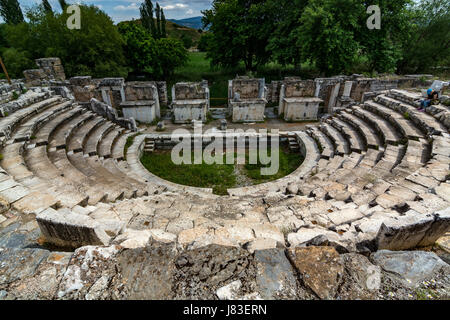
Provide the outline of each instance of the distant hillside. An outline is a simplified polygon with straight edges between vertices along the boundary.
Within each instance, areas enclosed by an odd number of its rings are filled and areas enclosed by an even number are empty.
[[[184,36],[191,38],[195,45],[196,44],[197,44],[201,36],[201,33],[196,29],[180,25],[168,20],[166,22],[166,31],[169,38],[173,38],[181,40]],[[123,23],[134,23],[141,24],[140,18],[136,20],[120,22]]]
[[[189,37],[193,40],[194,43],[198,43],[199,40],[201,36],[201,34],[198,30],[198,29],[188,27],[181,25],[178,24],[171,21],[166,21],[166,31],[168,35],[168,37],[173,38],[180,39],[185,35]]]
[[[171,21],[179,25],[195,29],[203,29],[202,21],[202,17],[200,16],[196,17],[190,18],[175,20],[177,19],[169,19],[169,21]]]

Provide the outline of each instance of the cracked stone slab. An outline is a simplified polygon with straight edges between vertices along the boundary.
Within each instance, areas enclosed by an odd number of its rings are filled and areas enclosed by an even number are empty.
[[[321,299],[331,299],[336,295],[341,279],[343,275],[344,267],[342,259],[336,250],[332,247],[312,247],[289,249],[289,256],[293,264],[301,275],[304,283]]]
[[[435,253],[419,251],[395,251],[381,250],[369,256],[373,263],[381,267],[385,271],[390,273],[401,279],[406,286],[416,286],[425,280],[431,277],[438,272],[442,270],[447,273],[450,272],[450,266],[440,259]]]

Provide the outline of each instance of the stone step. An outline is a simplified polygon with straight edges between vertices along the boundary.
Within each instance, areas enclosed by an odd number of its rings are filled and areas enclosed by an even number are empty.
[[[350,147],[353,152],[361,153],[361,152],[366,150],[364,143],[364,139],[358,134],[356,130],[353,129],[350,125],[343,121],[337,118],[333,117],[330,121],[329,123],[341,133],[350,143]]]
[[[320,148],[322,149],[321,157],[325,159],[329,159],[333,157],[335,153],[333,144],[327,136],[315,126],[309,126],[308,128],[310,136],[315,140],[317,144],[320,144]]]
[[[366,140],[366,144],[368,148],[379,149],[383,144],[379,136],[376,131],[367,122],[360,118],[354,115],[347,110],[343,110],[339,113],[338,117],[344,121],[352,125],[355,129],[359,131],[362,137]]]
[[[103,185],[97,185],[95,180],[90,177],[86,176],[75,167],[69,160],[65,150],[56,150],[54,151],[49,151],[48,153],[50,161],[63,173],[65,178],[66,178],[70,181],[78,183],[78,185],[83,186],[82,192],[89,196],[88,203],[90,205],[96,205],[97,203],[106,201],[108,196],[105,190]]]
[[[35,139],[31,139],[31,143],[37,145],[48,145],[50,138],[55,132],[59,127],[71,119],[85,112],[85,109],[78,106],[76,106],[72,109],[57,116],[45,124],[41,127],[39,129],[35,134]]]
[[[351,110],[352,114],[370,123],[376,130],[378,134],[382,137],[385,144],[390,144],[395,145],[399,144],[402,140],[401,136],[398,132],[388,121],[381,117],[375,114],[357,106],[353,106]]]
[[[89,136],[85,143],[83,153],[88,155],[91,156],[97,155],[98,153],[99,144],[103,137],[107,135],[110,131],[114,129],[115,125],[111,122],[107,121],[109,122],[105,122],[97,127],[92,132]]]
[[[340,132],[327,123],[322,123],[319,128],[330,140],[334,145],[335,147],[335,151],[336,153],[341,155],[348,154],[350,153],[350,149],[348,141],[339,133]]]
[[[85,193],[80,191],[82,188],[77,181],[71,181],[65,177],[65,173],[59,170],[49,159],[47,153],[46,146],[42,146],[27,150],[25,157],[25,161],[29,169],[37,176],[46,182],[51,187],[56,187],[56,198],[61,201],[61,205],[70,208],[76,205],[87,206],[89,196]]]
[[[13,136],[14,142],[28,141],[32,138],[36,131],[54,118],[61,114],[62,114],[73,107],[72,101],[66,101],[60,104],[57,104],[47,109],[43,113],[39,113],[34,117],[30,119],[25,123],[21,124],[21,127],[17,130]]]
[[[120,161],[125,159],[124,150],[128,137],[132,136],[134,134],[132,133],[126,133],[125,131],[125,133],[118,137],[114,143],[112,147],[112,158]]]
[[[74,129],[73,135],[70,136],[67,140],[67,150],[72,151],[76,153],[83,152],[86,140],[87,140],[92,132],[98,127],[104,124],[107,121],[103,118],[95,117],[81,124],[81,125]]]
[[[390,122],[401,132],[403,136],[409,139],[414,139],[416,140],[424,138],[425,136],[414,124],[407,119],[408,115],[407,113],[403,115],[376,102],[372,101],[367,101],[363,106],[372,112],[379,114],[381,116]]]
[[[68,141],[76,130],[76,129],[87,121],[94,118],[94,114],[87,112],[82,108],[78,108],[72,113],[68,113],[64,119],[60,122],[55,124],[55,126],[49,136],[48,144],[50,149],[65,149]]]
[[[117,183],[116,179],[112,178],[110,173],[105,169],[100,166],[93,165],[95,163],[88,161],[91,159],[88,157],[84,157],[81,152],[75,153],[68,152],[67,157],[72,165],[81,173],[87,178],[94,181],[96,186],[99,188],[103,188],[104,191],[107,195],[107,201],[112,202],[123,199],[125,193],[123,189],[123,185]]]
[[[22,108],[11,115],[0,119],[0,136],[4,136],[9,137],[20,125],[22,123],[26,121],[32,117],[57,103],[62,101],[61,97],[56,96],[38,102]]]
[[[121,135],[124,130],[125,129],[116,126],[113,130],[112,130],[100,141],[99,148],[99,156],[105,159],[111,158],[112,156],[112,150],[113,142]]]
[[[414,106],[407,104],[401,102],[389,96],[381,95],[376,97],[375,101],[389,108],[397,111],[403,114],[407,113],[410,120],[419,128],[423,131],[430,135],[440,135],[443,133],[448,133],[448,129],[432,116],[424,112],[419,112]]]

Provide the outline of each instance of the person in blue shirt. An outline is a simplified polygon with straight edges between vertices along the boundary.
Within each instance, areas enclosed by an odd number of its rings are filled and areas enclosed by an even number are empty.
[[[431,105],[433,101],[438,100],[438,92],[430,88],[430,89],[427,90],[427,98],[421,101],[421,109],[420,107],[419,111],[425,111],[425,109]]]

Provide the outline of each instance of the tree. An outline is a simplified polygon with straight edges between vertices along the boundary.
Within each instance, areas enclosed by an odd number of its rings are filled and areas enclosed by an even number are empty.
[[[8,73],[11,78],[23,78],[23,70],[35,68],[35,64],[32,60],[28,58],[28,52],[20,51],[14,48],[9,48],[4,51],[2,55],[3,57],[4,63],[7,67]]]
[[[388,1],[380,0],[373,0],[370,5],[379,5],[381,13],[381,29],[368,30],[366,26],[367,13],[362,12],[358,24],[360,26],[355,33],[356,38],[360,44],[361,48],[361,54],[368,59],[367,63],[369,71],[386,72],[391,72],[395,71],[397,63],[401,56],[401,46],[402,40],[406,37],[411,27],[410,18],[410,13],[408,6],[411,0],[392,0]]]
[[[414,5],[411,10],[409,32],[403,37],[402,46],[401,57],[398,63],[398,71],[404,73],[431,72],[433,67],[442,66],[448,66],[450,53],[450,0],[424,0],[419,3]]]
[[[208,51],[209,42],[212,41],[213,36],[211,33],[207,32],[205,32],[201,36],[197,47],[199,51],[204,52]]]
[[[65,12],[65,10],[68,5],[66,1],[64,0],[58,0],[61,8],[63,12],[64,10]]]
[[[166,27],[166,20],[164,12],[162,8],[161,9],[161,38],[167,38]]]
[[[179,40],[171,39],[154,39],[146,29],[134,22],[123,22],[118,25],[121,34],[126,43],[126,58],[131,70],[135,74],[143,74],[153,79],[166,79],[171,76],[176,68],[185,64],[187,60],[187,53],[183,45]]]
[[[190,49],[193,45],[193,41],[192,38],[185,34],[183,34],[182,38],[181,36],[181,40],[183,44],[183,45],[186,49]]]
[[[298,36],[297,40],[297,44],[301,49],[301,54],[307,59],[314,63],[319,70],[326,75],[338,74],[349,70],[357,55],[360,49],[360,45],[355,37],[355,34],[359,27],[359,18],[365,10],[364,4],[357,0],[310,0],[303,13],[300,19],[300,25],[296,30]]]
[[[38,6],[28,12],[27,17],[30,23],[22,23],[15,26],[8,26],[6,32],[8,44],[19,51],[25,53],[32,60],[44,57],[61,57],[67,76],[90,75],[96,77],[127,76],[127,70],[124,58],[123,49],[124,42],[110,17],[98,8],[94,6],[79,5],[84,20],[90,22],[82,24],[80,31],[67,29],[66,22],[69,15],[65,13],[50,15],[45,13],[42,6]]]
[[[274,29],[274,20],[272,17],[273,12],[268,11],[265,0],[213,0],[211,9],[203,11],[203,22],[205,29],[208,25],[213,35],[209,45],[207,55],[211,60],[213,65],[219,65],[227,67],[235,67],[243,60],[247,71],[252,71],[269,60],[270,54],[267,47],[270,36]]]
[[[154,13],[153,5],[151,0],[145,0],[141,5],[140,10],[141,20],[143,25],[150,33],[155,39],[157,35],[157,30],[155,24],[153,13]]]
[[[51,6],[49,2],[47,1],[49,0],[42,0],[42,4],[44,9],[47,13],[52,13],[53,11]]]
[[[4,21],[8,24],[13,24],[15,25],[24,22],[24,19],[23,14],[18,1],[16,0],[0,0],[0,16],[3,17]]]
[[[155,40],[146,29],[135,23],[131,22],[121,22],[118,26],[119,31],[126,44],[125,49],[126,60],[130,68],[133,73],[143,73],[152,74],[155,72],[154,67],[157,62],[156,60],[157,54],[156,42]]]
[[[157,40],[158,60],[159,72],[161,79],[167,79],[173,76],[175,69],[181,67],[187,63],[188,59],[188,55],[187,51],[179,40],[168,38],[165,38]]]
[[[272,53],[272,58],[282,65],[292,64],[298,68],[303,61],[301,51],[301,43],[297,42],[298,36],[298,28],[301,27],[300,19],[305,7],[308,3],[308,0],[268,0],[267,3],[268,8],[266,9],[274,12],[274,17],[275,29],[270,38],[267,50]]]
[[[156,6],[156,24],[157,28],[155,38],[156,39],[162,38],[161,37],[162,32],[161,27],[161,9],[159,5],[159,3],[157,3]]]

